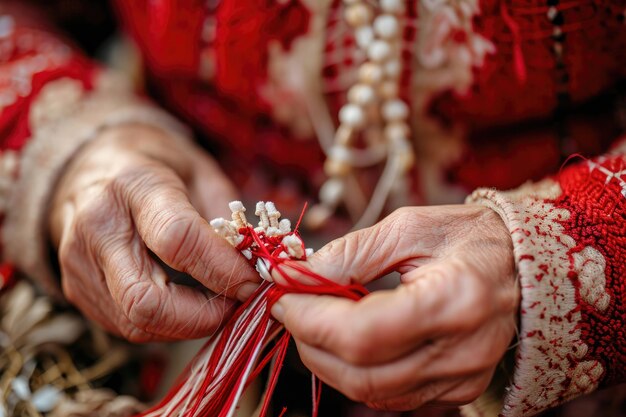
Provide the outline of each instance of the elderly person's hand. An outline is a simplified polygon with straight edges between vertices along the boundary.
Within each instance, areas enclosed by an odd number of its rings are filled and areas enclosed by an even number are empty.
[[[354,400],[367,403],[372,408],[403,410],[414,409],[426,404],[454,405],[472,401],[486,389],[497,365],[511,341],[515,331],[519,295],[515,277],[511,237],[499,216],[489,209],[477,206],[442,206],[400,209],[373,227],[352,233],[329,244],[308,260],[308,268],[335,281],[345,283],[353,281],[365,284],[392,271],[400,272],[402,283],[395,289],[374,292],[358,302],[327,296],[286,295],[274,306],[273,313],[293,335],[303,362],[324,381]]]
[[[245,299],[253,290],[259,277],[234,248],[215,234],[205,220],[221,215],[235,195],[231,185],[208,155],[191,143],[152,127],[136,124],[108,129],[78,153],[66,170],[57,187],[49,220],[52,241],[58,249],[63,292],[68,300],[79,308],[84,314],[110,331],[135,342],[182,339],[206,336],[216,329],[233,306],[233,298]],[[201,284],[195,287],[173,283],[154,256],[172,268],[188,274]]]

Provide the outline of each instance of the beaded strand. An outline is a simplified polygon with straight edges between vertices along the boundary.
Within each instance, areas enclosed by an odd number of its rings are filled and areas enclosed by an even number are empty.
[[[391,191],[391,184],[406,175],[413,165],[415,157],[410,140],[410,128],[407,122],[409,115],[409,107],[399,96],[399,82],[401,71],[401,47],[402,37],[400,20],[404,13],[405,6],[403,0],[381,0],[379,4],[380,12],[376,16],[374,8],[363,0],[343,0],[345,21],[352,27],[357,47],[363,51],[366,58],[358,69],[358,81],[347,91],[347,102],[338,113],[339,125],[336,131],[333,145],[327,153],[324,171],[328,178],[321,188],[319,194],[320,204],[310,210],[307,220],[309,227],[318,227],[328,219],[345,197],[346,183],[354,168],[366,166],[355,158],[355,140],[361,133],[366,141],[366,147],[375,147],[373,137],[382,137],[386,151],[387,165],[377,187],[383,189],[374,191],[367,207],[357,225],[364,225],[375,222],[382,211]]]

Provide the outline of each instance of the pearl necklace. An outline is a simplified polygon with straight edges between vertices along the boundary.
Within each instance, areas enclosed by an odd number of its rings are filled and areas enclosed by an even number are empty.
[[[357,46],[364,52],[366,59],[358,69],[358,82],[348,90],[346,103],[339,112],[339,125],[336,131],[333,145],[327,153],[324,170],[328,178],[321,188],[319,195],[320,203],[309,211],[307,222],[311,227],[318,227],[326,221],[346,198],[347,183],[355,168],[375,165],[379,161],[367,162],[359,161],[356,153],[364,154],[376,145],[376,137],[383,142],[386,164],[380,179],[355,228],[368,226],[378,219],[395,186],[403,179],[414,164],[414,153],[410,141],[410,128],[408,124],[409,107],[399,96],[399,84],[401,69],[401,46],[402,38],[400,19],[404,12],[404,0],[381,0],[379,6],[380,12],[376,17],[373,8],[363,0],[343,0],[345,21],[353,28]],[[355,142],[361,133],[366,142],[366,149],[355,149]]]

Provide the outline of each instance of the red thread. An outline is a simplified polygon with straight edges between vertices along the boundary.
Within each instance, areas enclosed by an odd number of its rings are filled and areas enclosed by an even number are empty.
[[[568,251],[569,261],[567,278],[572,281],[576,289],[576,311],[580,313],[580,320],[577,327],[580,331],[581,340],[589,347],[584,357],[572,364],[571,373],[576,364],[590,359],[602,364],[605,372],[602,377],[602,384],[609,385],[626,382],[626,340],[623,330],[626,326],[626,285],[623,280],[626,275],[626,258],[625,253],[626,239],[623,220],[626,216],[626,196],[622,194],[622,180],[624,175],[620,175],[626,163],[623,155],[615,155],[590,161],[593,165],[583,163],[567,167],[558,175],[558,181],[563,193],[552,202],[556,209],[569,211],[570,215],[561,220],[565,233],[577,243]],[[596,300],[584,296],[579,274],[584,272],[583,268],[577,265],[574,254],[584,258],[583,251],[589,247],[593,248],[603,257],[605,283],[596,282],[592,284],[599,287],[598,296],[604,294],[609,297],[609,306],[600,310],[595,304]]]
[[[504,1],[500,1],[500,10],[502,18],[512,34],[513,42],[513,61],[516,74],[519,82],[522,83],[526,82],[527,74],[521,44],[521,39],[519,27],[515,20],[510,15]]]
[[[282,243],[283,236],[268,236],[263,232],[257,232],[251,226],[238,230],[245,239],[236,247],[240,250],[249,250],[252,254],[249,263],[254,266],[261,259],[269,265],[269,269],[284,282],[263,282],[251,298],[240,306],[221,332],[211,338],[185,370],[174,386],[161,402],[139,416],[230,417],[243,391],[273,359],[273,366],[267,386],[265,397],[259,417],[265,416],[282,367],[291,335],[283,326],[272,318],[270,312],[273,305],[283,294],[296,293],[330,295],[357,300],[369,293],[361,284],[341,285],[311,271],[297,262],[284,258],[286,251]],[[321,382],[313,375],[312,400],[312,416],[317,417],[321,391]],[[285,265],[312,280],[314,284],[304,284],[291,277],[284,269]],[[292,234],[296,234],[302,218],[302,214]]]

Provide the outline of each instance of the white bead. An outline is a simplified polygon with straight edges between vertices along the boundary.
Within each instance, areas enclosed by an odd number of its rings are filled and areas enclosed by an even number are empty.
[[[388,42],[381,40],[377,40],[372,42],[368,49],[368,56],[372,61],[379,62],[383,61],[389,57],[391,53],[391,47]]]
[[[362,49],[366,50],[370,45],[374,39],[374,33],[373,29],[369,26],[363,26],[355,29],[355,39],[358,46]]]
[[[340,125],[335,133],[334,142],[339,145],[348,145],[351,141],[354,135],[354,130],[350,127],[344,125]]]
[[[373,24],[374,30],[379,37],[386,39],[390,39],[397,35],[399,31],[399,25],[398,20],[395,16],[391,15],[380,15],[375,19]]]
[[[385,63],[384,68],[385,73],[388,77],[392,78],[396,78],[400,75],[401,67],[400,61],[398,59],[394,59]]]
[[[324,164],[324,171],[327,176],[332,177],[341,177],[347,175],[351,171],[351,167],[349,163],[345,161],[336,160],[328,157]]]
[[[332,160],[346,162],[350,160],[350,151],[346,148],[348,147],[337,145],[333,145],[335,146],[332,146],[328,153],[329,160],[330,159],[334,159]]]
[[[420,2],[420,6],[424,8],[429,12],[434,12],[438,10],[441,10],[442,7],[446,7],[448,5],[444,6],[444,5],[446,0],[421,0]],[[465,7],[461,6],[458,8],[462,9]]]
[[[558,42],[555,42],[553,45],[553,49],[554,53],[558,56],[561,56],[563,53],[563,48],[562,43]]]
[[[354,27],[358,27],[366,25],[370,23],[372,19],[373,15],[372,11],[369,7],[364,4],[360,3],[355,4],[351,5],[345,10],[345,18],[349,25]]]
[[[359,69],[359,80],[366,83],[371,84],[376,84],[380,82],[383,76],[383,72],[382,68],[378,65],[373,63],[364,63]]]
[[[333,213],[333,209],[327,206],[322,204],[318,204],[310,208],[307,212],[304,219],[305,223],[309,229],[318,229],[326,223]]]
[[[384,103],[382,107],[382,114],[384,118],[388,121],[400,121],[405,120],[408,116],[409,110],[407,105],[403,101],[399,99],[391,100]]]
[[[380,2],[380,6],[383,11],[389,13],[401,14],[404,10],[404,6],[403,1],[405,0],[381,0]]]
[[[376,96],[374,89],[370,85],[364,84],[357,84],[351,88],[348,92],[348,100],[352,103],[357,104],[362,106],[367,105],[371,103],[375,100]]]
[[[326,181],[320,189],[319,193],[319,197],[322,202],[327,205],[334,206],[338,204],[343,195],[344,191],[344,181],[334,178]]]
[[[413,150],[411,145],[408,139],[404,138],[399,140],[391,142],[392,148],[392,153],[397,155],[401,155],[409,153],[413,153]]]
[[[391,99],[397,97],[398,93],[398,86],[397,82],[393,81],[384,81],[380,86],[378,90],[381,97],[387,99]]]
[[[354,104],[345,104],[341,109],[339,113],[339,119],[341,123],[354,128],[358,128],[362,127],[365,123],[365,115],[362,109],[358,106]]]
[[[386,126],[384,132],[387,139],[392,143],[397,141],[404,140],[409,137],[410,132],[410,128],[406,123],[402,122],[392,122]]]
[[[415,156],[412,149],[407,149],[405,152],[397,154],[396,157],[401,171],[406,172],[412,168],[415,163]]]

